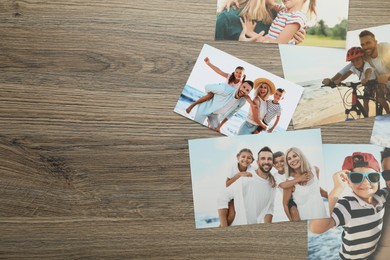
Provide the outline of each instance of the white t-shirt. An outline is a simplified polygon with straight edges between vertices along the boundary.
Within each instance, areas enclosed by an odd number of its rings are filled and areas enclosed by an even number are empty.
[[[213,112],[213,114],[224,114],[228,112],[231,107],[236,106],[240,99],[232,98],[226,105]]]
[[[367,69],[371,69],[372,71],[372,72],[368,80],[375,80],[376,78],[376,76],[374,70],[370,65],[368,62],[364,62],[363,70],[361,71],[356,68],[353,65],[350,69],[350,71],[359,77],[359,80],[361,80],[365,78],[365,73]]]
[[[229,74],[226,79],[227,79],[226,84],[227,84],[233,87],[238,89],[242,83],[241,79],[238,83],[230,82],[232,83],[228,83],[229,81],[229,77],[230,79],[231,74]]]
[[[372,58],[371,57],[371,61],[375,68],[375,69],[379,75],[383,74],[388,73],[388,70],[387,69],[383,64],[382,62],[378,57],[374,59]]]
[[[264,223],[264,217],[268,214],[273,214],[275,193],[276,193],[276,189],[272,187],[267,179],[263,179],[254,172],[251,172],[254,176],[246,178],[240,178],[221,193],[218,199],[218,209],[228,208],[228,204],[230,200],[234,199],[236,215],[232,225],[254,224],[259,223]]]
[[[277,189],[276,188],[276,193],[274,203],[274,213],[273,221],[277,222],[284,221],[289,221],[287,216],[284,211],[283,202],[283,189],[278,185],[281,183],[286,181],[286,175],[284,174],[280,174],[277,172],[273,173],[273,174],[275,181]]]

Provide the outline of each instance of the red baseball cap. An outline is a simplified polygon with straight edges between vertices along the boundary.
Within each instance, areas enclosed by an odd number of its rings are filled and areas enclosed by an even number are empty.
[[[351,156],[347,156],[344,160],[344,162],[342,166],[342,170],[351,170],[358,167],[371,168],[378,172],[380,171],[380,166],[378,162],[372,154],[368,153],[354,152]]]

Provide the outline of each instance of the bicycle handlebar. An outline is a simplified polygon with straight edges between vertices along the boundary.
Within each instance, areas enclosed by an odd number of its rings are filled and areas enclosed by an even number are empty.
[[[340,82],[340,85],[346,87],[353,88],[358,86],[362,83],[360,82]],[[329,87],[334,88],[338,86],[333,82],[331,82],[327,85],[325,85],[325,84],[320,87]]]

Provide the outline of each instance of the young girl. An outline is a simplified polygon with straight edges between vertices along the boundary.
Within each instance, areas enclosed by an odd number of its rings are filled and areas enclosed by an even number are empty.
[[[317,166],[313,169],[303,153],[298,148],[292,147],[286,151],[286,168],[285,172],[288,181],[279,185],[280,187],[284,188],[283,193],[283,203],[286,214],[290,221],[294,221],[290,214],[289,200],[293,192],[293,197],[298,209],[299,215],[302,220],[317,218],[327,218],[325,206],[321,197],[327,198],[327,193],[320,188],[318,181],[319,170]],[[312,171],[315,170],[315,173]]]
[[[235,71],[231,74],[224,72],[216,66],[211,63],[208,57],[207,56],[204,60],[206,64],[218,74],[227,79],[226,83],[231,86],[235,88],[239,88],[239,87],[245,79],[246,77],[244,73],[244,68],[241,66],[236,67]],[[202,103],[213,98],[213,93],[208,93],[194,102],[194,103],[189,106],[186,110],[187,113],[190,113],[193,108],[197,105]],[[250,98],[246,97],[246,101],[250,102]]]
[[[238,179],[241,177],[252,177],[252,173],[249,172],[255,172],[256,168],[251,165],[254,160],[253,154],[250,149],[245,148],[240,150],[238,154],[236,155],[237,159],[237,163],[232,166],[231,171],[227,175],[226,183],[226,187],[228,187]],[[235,215],[234,202],[235,201],[231,200],[228,205],[228,209],[219,209],[218,211],[221,224],[222,223],[226,223],[227,220],[227,225],[229,225],[233,222]]]
[[[307,13],[309,16],[316,15],[316,0],[283,0],[284,5],[275,5],[274,8],[278,12],[277,16],[273,21],[270,27],[268,34],[263,37],[259,37],[263,34],[258,34],[254,32],[254,26],[253,22],[245,19],[241,21],[243,29],[239,39],[241,41],[253,41],[277,43],[286,44],[295,44],[294,35],[296,33],[301,29],[305,29],[307,21],[307,16],[303,11],[306,1],[309,1],[309,5]],[[246,38],[247,34],[250,38]]]

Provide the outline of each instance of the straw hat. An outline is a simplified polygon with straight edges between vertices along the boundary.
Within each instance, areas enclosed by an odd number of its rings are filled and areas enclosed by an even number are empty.
[[[273,95],[276,91],[276,88],[273,82],[268,79],[264,78],[257,78],[254,82],[254,89],[257,89],[259,87],[261,83],[266,83],[270,88],[270,90],[269,95]]]

